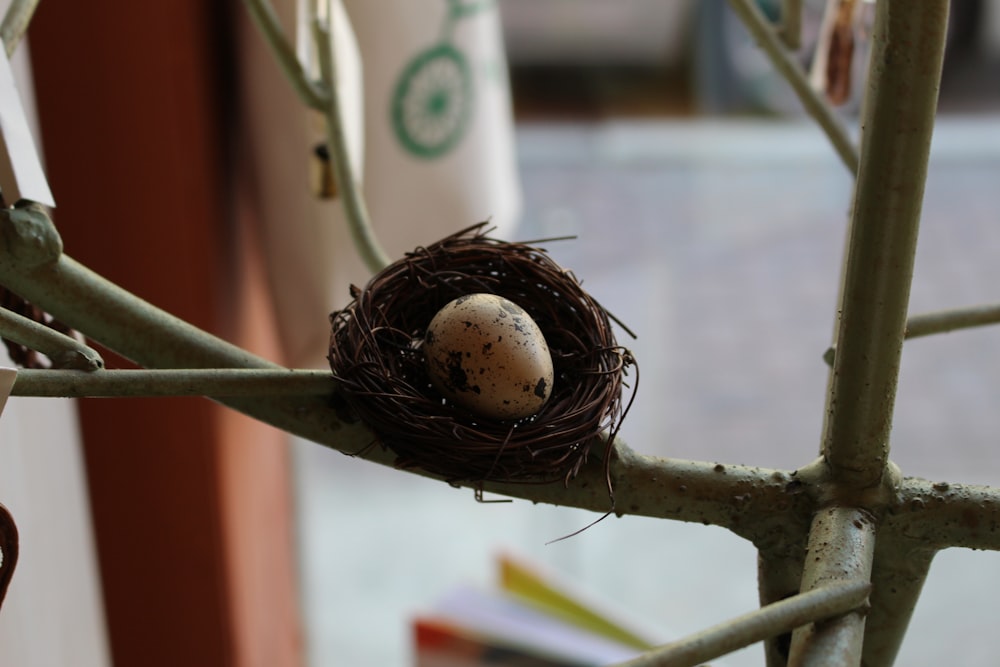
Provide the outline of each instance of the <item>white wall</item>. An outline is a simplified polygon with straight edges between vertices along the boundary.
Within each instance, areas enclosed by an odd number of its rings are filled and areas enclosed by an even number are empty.
[[[20,556],[0,616],[0,665],[43,667],[106,667],[110,662],[78,425],[74,403],[69,400],[10,398],[0,418],[0,502],[11,511],[20,534]],[[29,116],[33,109],[26,44],[22,44],[12,60]],[[0,353],[0,366],[12,366],[5,350]],[[9,3],[0,0],[0,10]]]
[[[69,400],[10,398],[0,421],[0,501],[11,511],[20,534],[20,555],[8,593],[0,614],[0,665],[103,667],[110,664],[76,414],[73,403]]]

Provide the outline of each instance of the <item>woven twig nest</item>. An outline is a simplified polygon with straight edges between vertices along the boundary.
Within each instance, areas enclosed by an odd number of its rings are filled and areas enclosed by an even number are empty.
[[[333,313],[329,361],[345,401],[376,435],[381,444],[396,453],[398,467],[417,467],[456,483],[494,481],[542,483],[573,478],[585,461],[592,442],[606,429],[614,436],[627,409],[622,402],[623,375],[635,363],[630,353],[616,343],[607,312],[585,292],[574,276],[554,262],[544,250],[525,244],[500,241],[487,236],[484,222],[426,247],[419,248],[377,274],[363,290],[352,288],[353,301],[344,309]],[[447,400],[431,386],[421,345],[428,325],[438,311],[455,298],[474,293],[493,293],[521,306],[538,324],[551,350],[555,380],[551,396],[539,412],[525,419],[503,421],[483,418]]]

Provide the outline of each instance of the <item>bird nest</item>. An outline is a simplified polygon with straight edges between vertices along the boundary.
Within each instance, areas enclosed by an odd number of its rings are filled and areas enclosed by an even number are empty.
[[[375,276],[363,290],[352,286],[352,303],[331,315],[332,332],[328,359],[342,394],[353,412],[370,427],[380,443],[397,454],[397,467],[422,469],[454,483],[570,481],[585,462],[591,447],[601,433],[609,430],[608,449],[628,408],[622,401],[623,377],[634,361],[629,351],[617,344],[609,321],[615,319],[584,291],[577,279],[536,246],[492,239],[483,222],[426,247],[416,249]],[[524,419],[503,421],[483,418],[446,399],[431,386],[421,344],[433,315],[453,299],[472,293],[494,293],[519,305],[536,321],[551,351],[555,378],[552,394],[538,413]]]

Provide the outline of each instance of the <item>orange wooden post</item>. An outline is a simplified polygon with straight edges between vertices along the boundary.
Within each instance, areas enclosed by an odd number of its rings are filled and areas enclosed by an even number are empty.
[[[242,223],[233,188],[232,102],[235,98],[227,13],[241,8],[194,0],[159,3],[102,2],[41,4],[30,30],[42,139],[58,208],[55,215],[68,254],[157,305],[267,357],[276,358],[268,301],[247,225]],[[202,399],[113,399],[80,401],[84,443],[113,658],[116,665],[299,665],[302,659],[295,576],[287,444],[282,434]]]

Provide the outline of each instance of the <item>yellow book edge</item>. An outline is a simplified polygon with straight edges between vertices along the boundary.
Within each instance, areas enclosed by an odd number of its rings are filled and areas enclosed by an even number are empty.
[[[549,576],[507,554],[501,554],[498,558],[500,585],[502,589],[525,603],[573,625],[593,633],[641,650],[648,650],[658,645],[621,623],[600,612],[585,600],[581,594],[569,591],[567,587],[558,583]]]

